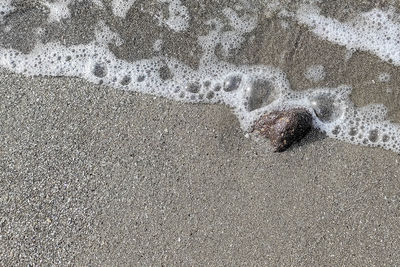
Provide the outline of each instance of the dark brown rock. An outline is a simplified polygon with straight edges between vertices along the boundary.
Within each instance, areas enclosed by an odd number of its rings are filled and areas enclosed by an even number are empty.
[[[256,123],[253,129],[257,131],[263,136],[269,138],[273,147],[275,152],[283,152],[288,148],[295,142],[300,140],[311,130],[312,126],[312,115],[305,109],[298,108],[284,111],[274,111],[268,114],[262,116]]]

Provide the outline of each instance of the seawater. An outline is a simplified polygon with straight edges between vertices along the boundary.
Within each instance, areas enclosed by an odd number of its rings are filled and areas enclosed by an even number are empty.
[[[0,4],[0,67],[29,76],[62,76],[79,77],[91,82],[192,103],[222,103],[231,107],[237,116],[244,131],[250,131],[255,121],[262,115],[271,111],[300,107],[308,109],[313,115],[315,127],[326,133],[329,137],[355,144],[380,147],[400,153],[400,126],[386,119],[387,109],[381,104],[373,104],[363,107],[355,107],[349,97],[352,91],[351,84],[330,88],[312,88],[302,91],[292,91],[286,74],[274,65],[261,65],[234,64],[227,59],[233,56],[243,45],[247,44],[262,18],[272,15],[281,20],[281,28],[290,27],[288,21],[305,27],[317,37],[345,47],[350,51],[362,50],[396,66],[400,65],[400,19],[394,7],[383,9],[374,8],[357,14],[347,21],[342,21],[322,15],[317,1],[302,3],[290,9],[279,1],[229,1],[213,4],[203,1],[159,0],[115,0],[111,1],[97,0],[44,0],[28,2],[4,0]],[[315,83],[325,79],[327,66],[313,65],[304,70],[305,78]],[[390,73],[378,73],[378,80],[383,83],[390,80]]]

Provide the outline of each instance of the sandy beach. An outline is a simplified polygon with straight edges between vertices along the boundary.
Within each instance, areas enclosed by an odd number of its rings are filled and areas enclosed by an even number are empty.
[[[355,146],[325,138],[319,134],[311,134],[303,142],[284,153],[270,153],[268,143],[245,138],[235,118],[226,107],[184,104],[93,85],[76,79],[25,78],[3,71],[1,75],[1,103],[1,257],[6,265],[46,264],[103,265],[244,265],[353,265],[392,265],[399,262],[399,198],[400,176],[398,155],[384,150]]]
[[[357,146],[331,139],[316,131],[284,153],[272,153],[268,141],[245,135],[229,107],[216,104],[190,104],[89,83],[81,79],[64,77],[27,77],[2,69],[0,77],[0,265],[9,266],[43,265],[112,266],[227,266],[395,266],[400,264],[400,155],[382,149]],[[389,108],[390,119],[400,121],[399,97],[399,69],[365,52],[357,52],[346,62],[344,48],[318,39],[300,25],[292,30],[299,34],[298,42],[291,38],[293,32],[282,32],[277,23],[267,19],[260,22],[252,44],[247,44],[232,61],[253,64],[268,62],[280,67],[286,72],[294,89],[299,90],[313,86],[304,76],[304,67],[315,64],[326,65],[327,78],[315,86],[334,86],[350,83],[354,88],[352,98],[356,104],[383,103]],[[379,70],[391,73],[391,83],[375,83]],[[186,58],[189,63],[196,59]],[[392,88],[388,96],[387,87]]]

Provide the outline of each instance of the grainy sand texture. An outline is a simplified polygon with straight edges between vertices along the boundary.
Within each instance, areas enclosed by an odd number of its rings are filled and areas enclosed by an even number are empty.
[[[230,108],[219,104],[190,104],[113,88],[70,77],[27,77],[2,69],[0,73],[0,265],[11,266],[59,265],[98,266],[243,266],[395,266],[400,264],[400,155],[382,149],[357,146],[327,138],[316,130],[284,153],[272,153],[268,141],[245,135]],[[254,38],[250,38],[231,61],[240,64],[271,64],[283,69],[295,91],[317,86],[336,86],[350,83],[354,89],[352,98],[356,105],[383,103],[389,108],[389,117],[395,121],[400,121],[399,69],[371,54],[359,51],[346,60],[346,48],[319,39],[304,26],[298,25],[286,30],[272,17],[265,16],[254,31]],[[65,34],[68,43],[83,42],[92,38],[85,30],[91,27],[94,16],[84,15],[73,27],[48,33],[47,39]],[[188,43],[167,39],[164,53],[174,56],[196,67],[196,54],[183,52],[181,44],[196,49],[194,36],[181,34]],[[133,41],[113,50],[122,58],[146,57],[147,46],[142,49]],[[309,66],[322,65],[326,74],[323,80],[313,83],[303,75]],[[146,16],[134,17],[135,7],[130,12],[144,39],[151,37]],[[29,42],[22,42],[3,35],[0,42],[4,46],[19,46],[20,51],[32,49]],[[322,10],[327,14],[341,12],[348,1],[335,1],[336,5],[326,3]],[[19,15],[40,20],[32,6]],[[390,82],[377,82],[380,72],[391,73]],[[110,18],[110,26],[123,28],[125,21]],[[137,54],[129,54],[129,46],[137,46]],[[359,4],[349,10],[371,7]],[[211,6],[218,5],[212,1],[200,1]],[[187,1],[188,6],[196,5],[195,1]]]

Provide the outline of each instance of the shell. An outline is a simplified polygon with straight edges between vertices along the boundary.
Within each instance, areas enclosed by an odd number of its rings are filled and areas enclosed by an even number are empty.
[[[264,115],[255,123],[254,130],[258,131],[263,136],[269,138],[273,147],[275,152],[282,152],[289,148],[294,143],[302,139],[312,128],[312,115],[305,109],[298,108],[294,109],[281,111],[274,111]]]

